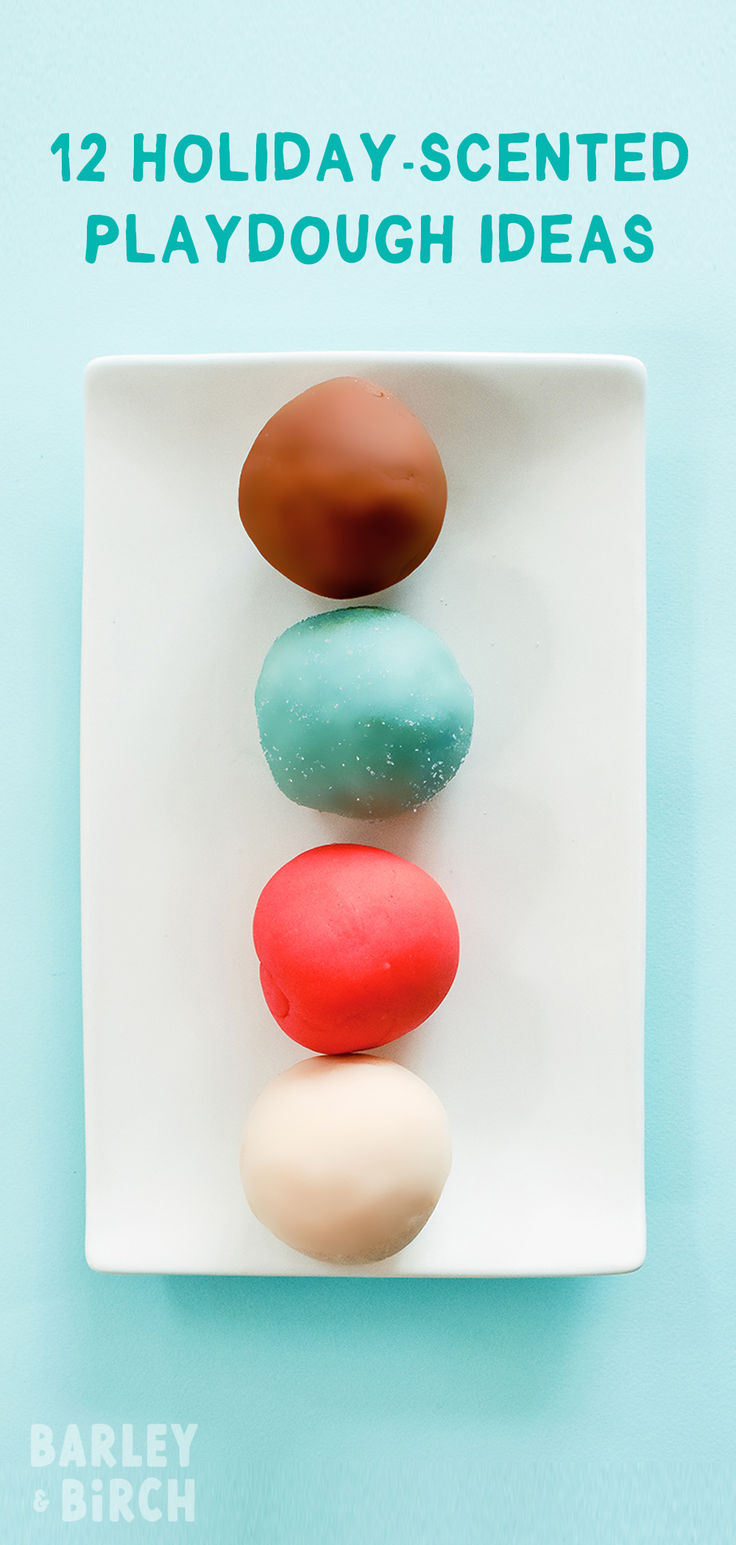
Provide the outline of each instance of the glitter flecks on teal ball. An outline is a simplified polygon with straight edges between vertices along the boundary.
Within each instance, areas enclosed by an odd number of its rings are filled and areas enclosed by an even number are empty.
[[[294,802],[314,809],[356,817],[389,817],[419,806],[437,794],[457,772],[469,750],[473,726],[473,695],[449,648],[436,633],[401,612],[375,607],[350,607],[312,616],[287,629],[274,643],[266,657],[256,688],[256,711],[262,748],[279,789]]]

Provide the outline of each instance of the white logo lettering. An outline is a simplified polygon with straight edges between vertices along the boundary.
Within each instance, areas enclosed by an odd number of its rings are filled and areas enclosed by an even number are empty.
[[[77,1522],[84,1518],[87,1510],[84,1498],[84,1484],[80,1480],[66,1478],[62,1484],[62,1522]]]
[[[42,1424],[32,1424],[30,1430],[30,1439],[31,1467],[42,1467],[53,1463],[56,1456],[53,1444],[53,1429],[49,1426]]]
[[[86,1466],[86,1457],[84,1447],[79,1429],[76,1424],[70,1424],[66,1430],[59,1458],[59,1467],[65,1467],[72,1464],[79,1468]]]
[[[177,1522],[177,1511],[183,1508],[185,1522],[193,1522],[195,1517],[195,1482],[191,1479],[187,1479],[184,1483],[183,1494],[179,1494],[178,1485],[176,1479],[169,1479],[167,1490],[168,1499],[167,1516],[169,1522]]]
[[[189,1424],[184,1431],[177,1423],[171,1424],[171,1430],[177,1444],[179,1454],[180,1466],[185,1469],[189,1463],[190,1453],[193,1440],[198,1428],[198,1424]]]
[[[160,1491],[162,1483],[158,1479],[149,1478],[141,1484],[138,1496],[138,1503],[141,1516],[144,1520],[154,1522],[160,1520],[163,1513],[159,1507],[151,1507],[149,1503],[150,1493],[155,1490]]]

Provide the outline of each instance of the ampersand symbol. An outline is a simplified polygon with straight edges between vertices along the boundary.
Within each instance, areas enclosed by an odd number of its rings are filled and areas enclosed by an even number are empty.
[[[43,1489],[36,1489],[33,1500],[33,1509],[40,1513],[44,1512],[50,1504],[50,1500]]]

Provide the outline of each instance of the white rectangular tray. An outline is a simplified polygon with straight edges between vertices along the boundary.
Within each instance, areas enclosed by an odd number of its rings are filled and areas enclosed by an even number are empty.
[[[637,361],[619,357],[359,354],[103,358],[87,370],[82,730],[83,956],[87,1159],[87,1259],[93,1267],[111,1271],[404,1276],[534,1275],[614,1272],[636,1268],[644,1254],[642,1050],[644,937],[644,371]],[[445,528],[433,553],[413,576],[375,600],[406,610],[444,636],[476,694],[476,727],[471,754],[453,782],[428,808],[391,822],[366,823],[304,811],[278,793],[259,748],[252,693],[263,658],[276,635],[299,618],[330,607],[272,571],[244,535],[237,513],[238,474],[252,440],[270,414],[307,385],[341,373],[371,377],[405,399],[427,424],[445,463],[450,493]],[[380,1266],[347,1271],[310,1262],[274,1239],[248,1212],[238,1178],[239,1135],[247,1110],[266,1080],[303,1054],[274,1024],[261,998],[249,925],[259,890],[277,867],[303,849],[333,840],[362,841],[399,851],[429,869],[451,896],[462,935],[461,967],[452,992],[430,1022],[386,1051],[432,1084],[448,1110],[454,1141],[453,1170],[435,1215],[406,1251]]]

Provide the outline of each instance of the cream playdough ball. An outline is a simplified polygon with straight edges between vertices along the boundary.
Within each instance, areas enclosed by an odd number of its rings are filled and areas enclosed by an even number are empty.
[[[241,1176],[246,1198],[255,1216],[281,1240],[311,1258],[345,1266],[381,1261],[405,1247],[423,1228],[437,1204],[450,1169],[451,1150],[448,1120],[439,1098],[417,1075],[395,1063],[367,1055],[309,1057],[273,1079],[258,1097],[246,1123],[241,1146]]]

